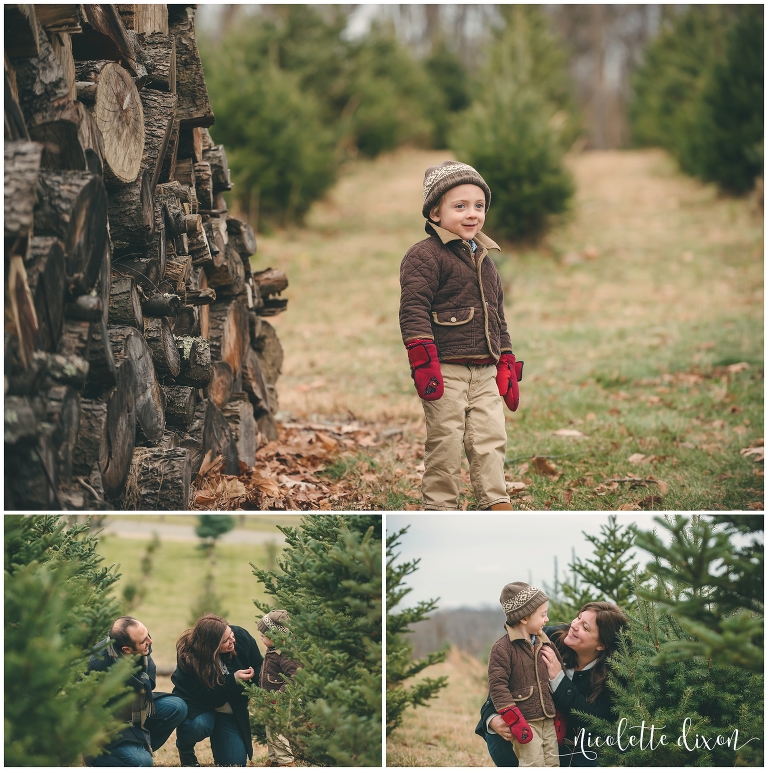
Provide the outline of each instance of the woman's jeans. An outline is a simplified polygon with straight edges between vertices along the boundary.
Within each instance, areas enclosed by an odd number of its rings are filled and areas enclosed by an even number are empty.
[[[497,767],[519,767],[519,762],[514,752],[511,742],[504,739],[499,735],[486,732],[485,738],[490,756]],[[559,750],[561,767],[598,767],[598,761],[587,759],[581,751],[574,751],[573,746],[560,745]]]
[[[219,766],[245,766],[247,756],[246,747],[234,717],[229,714],[217,712],[204,712],[192,719],[188,718],[177,728],[176,746],[180,753],[193,752],[195,744],[209,737],[215,763]]]

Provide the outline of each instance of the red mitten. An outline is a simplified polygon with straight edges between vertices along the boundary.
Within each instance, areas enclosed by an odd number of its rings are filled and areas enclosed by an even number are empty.
[[[431,339],[418,339],[409,341],[406,345],[412,375],[419,397],[426,401],[432,401],[440,399],[444,392],[444,384],[439,363],[436,346]]]
[[[533,737],[533,732],[530,726],[518,708],[516,706],[503,709],[498,713],[509,726],[513,736],[521,745],[530,742]]]
[[[554,720],[554,725],[558,744],[563,745],[565,740],[567,727],[567,721],[565,715],[560,710],[556,710],[556,714]]]
[[[520,396],[518,382],[522,380],[523,361],[516,361],[514,354],[510,353],[503,353],[497,364],[497,374],[496,378],[498,390],[508,408],[513,412],[517,410]]]

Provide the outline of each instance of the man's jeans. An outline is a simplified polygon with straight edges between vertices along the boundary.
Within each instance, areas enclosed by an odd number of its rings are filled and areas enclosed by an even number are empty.
[[[167,741],[174,729],[182,723],[187,714],[187,704],[178,697],[170,695],[154,697],[155,714],[145,720],[145,727],[150,734],[153,751],[158,749]],[[98,757],[89,760],[89,765],[97,767],[112,767],[117,766],[140,767],[153,765],[152,755],[145,745],[132,742],[124,742]]]
[[[194,751],[194,745],[209,736],[215,764],[219,766],[245,766],[247,757],[246,747],[234,717],[229,714],[217,712],[203,712],[193,719],[186,718],[183,723],[178,726],[176,744],[178,751],[182,753]]]

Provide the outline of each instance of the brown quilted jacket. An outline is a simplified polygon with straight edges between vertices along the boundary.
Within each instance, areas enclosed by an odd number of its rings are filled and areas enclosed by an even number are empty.
[[[268,648],[265,654],[260,677],[260,687],[267,691],[284,691],[287,682],[280,676],[283,674],[290,680],[295,674],[300,665],[297,662],[288,658],[274,648]]]
[[[470,358],[482,359],[492,356],[497,362],[502,352],[513,352],[504,315],[502,282],[495,265],[488,255],[490,250],[500,248],[480,231],[474,238],[478,248],[473,257],[469,244],[458,236],[428,221],[425,228],[429,236],[409,249],[402,261],[400,271],[401,295],[399,318],[403,343],[416,339],[434,339],[439,359],[446,362]]]
[[[556,647],[543,631],[537,636],[535,649],[531,646],[529,636],[505,624],[507,635],[499,639],[493,646],[490,652],[488,667],[489,695],[497,712],[507,707],[517,706],[527,721],[538,720],[555,717],[555,706],[550,686],[547,668],[540,654],[542,647],[546,645],[556,652],[558,660],[563,663]]]

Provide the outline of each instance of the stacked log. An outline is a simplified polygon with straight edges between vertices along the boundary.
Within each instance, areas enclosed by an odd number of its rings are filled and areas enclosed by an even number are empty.
[[[214,121],[195,37],[195,5],[5,5],[5,463],[6,509],[188,509],[190,486],[207,452],[222,457],[222,470],[230,475],[255,464],[258,445],[277,438],[275,385],[282,362],[282,347],[266,317],[285,310],[286,275],[270,268],[254,273],[250,265],[257,243],[251,226],[228,213],[223,194],[232,188],[225,149],[213,141],[207,129]]]

